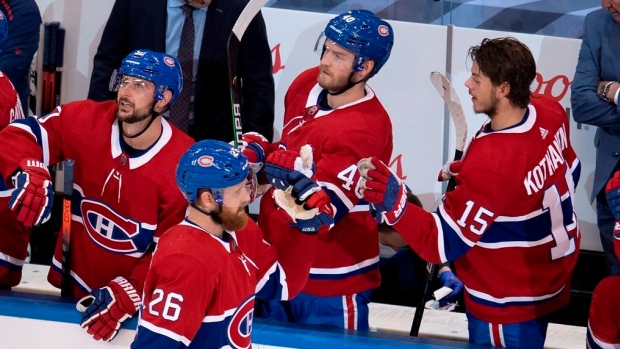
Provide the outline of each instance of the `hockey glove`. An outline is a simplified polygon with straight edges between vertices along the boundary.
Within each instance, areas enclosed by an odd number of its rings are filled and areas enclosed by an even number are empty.
[[[124,278],[119,276],[113,280],[105,287],[93,290],[91,294],[81,299],[76,306],[77,310],[83,313],[82,318],[81,327],[87,330],[88,334],[92,335],[95,340],[111,341],[117,334],[123,321],[131,317],[137,312],[141,299],[132,285]]]
[[[620,240],[620,171],[616,171],[606,185],[606,197],[608,205],[616,221],[614,229],[614,237],[616,240]]]
[[[452,292],[439,300],[439,305],[442,307],[449,303],[455,303],[455,302],[462,291],[464,286],[460,279],[458,279],[452,271],[447,270],[442,273],[439,278],[442,286],[452,289]]]
[[[271,144],[265,137],[258,133],[254,132],[247,132],[242,135],[243,144],[243,148],[242,152],[248,159],[251,168],[253,169],[254,173],[258,174],[263,168],[266,158],[269,154],[269,149],[271,148]]]
[[[365,200],[371,204],[371,208],[376,212],[374,216],[379,223],[385,223],[389,225],[393,225],[397,223],[403,215],[406,209],[407,199],[405,186],[389,169],[383,162],[373,156],[372,158],[363,159],[358,162],[358,170],[362,178],[360,185],[360,190]]]
[[[303,145],[298,153],[290,150],[279,150],[275,151],[268,156],[265,166],[265,171],[270,184],[274,186],[277,189],[286,190],[290,185],[287,179],[288,174],[294,171],[298,171],[310,178],[312,177],[315,169],[313,161],[312,149],[310,145]]]
[[[311,234],[318,233],[322,225],[331,225],[334,223],[333,214],[333,210],[329,196],[318,184],[298,171],[293,171],[288,175],[287,179],[292,186],[287,191],[277,190],[274,193],[275,200],[279,207],[285,210],[293,220],[291,226],[298,228],[301,232]]]
[[[460,172],[462,166],[462,162],[460,161],[449,161],[444,164],[438,175],[438,181],[440,182],[449,180]]]
[[[16,214],[18,219],[26,226],[37,226],[45,222],[50,218],[53,201],[53,189],[49,172],[46,166],[39,161],[32,159],[25,159],[20,162],[21,171],[12,178],[15,189],[12,193],[12,197],[9,202],[9,208]]]

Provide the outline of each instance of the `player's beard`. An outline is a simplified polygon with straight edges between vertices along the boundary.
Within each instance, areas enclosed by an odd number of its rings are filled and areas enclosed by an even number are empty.
[[[221,224],[224,229],[230,231],[237,231],[243,229],[246,225],[249,218],[245,211],[245,207],[242,207],[234,209],[223,207],[221,212],[220,212],[213,218],[217,223]]]
[[[497,112],[497,108],[499,104],[499,98],[494,95],[496,94],[492,94],[491,97],[490,101],[490,105],[484,110],[481,112],[487,115],[491,118],[495,116]]]
[[[136,109],[134,104],[134,110],[132,114],[127,116],[128,115],[121,115],[120,110],[120,103],[124,101],[124,102],[131,103],[127,99],[121,98],[117,103],[116,117],[118,121],[129,124],[133,124],[141,122],[145,120],[151,116],[154,112],[154,108],[157,101],[152,101],[149,106],[140,109]]]
[[[321,72],[319,74],[317,78],[317,82],[319,86],[328,91],[333,93],[341,91],[347,87],[351,78],[351,74],[347,76],[339,76],[337,77],[329,72],[330,76],[323,72],[323,70],[327,71],[327,69],[321,68]]]

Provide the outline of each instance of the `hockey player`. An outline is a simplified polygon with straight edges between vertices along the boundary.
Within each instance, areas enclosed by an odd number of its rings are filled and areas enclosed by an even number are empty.
[[[589,318],[587,332],[587,348],[590,349],[620,348],[620,342],[620,304],[616,299],[618,291],[620,287],[620,276],[615,275],[604,278],[596,287],[592,296],[592,300],[589,312]],[[620,257],[620,171],[616,171],[606,185],[606,198],[612,212],[616,220],[613,236],[614,249],[616,254]]]
[[[278,229],[272,236],[272,246],[264,241],[261,229],[245,214],[245,208],[252,198],[255,186],[251,181],[248,159],[233,146],[216,140],[204,140],[195,144],[181,158],[176,172],[177,184],[189,202],[188,214],[183,222],[172,228],[160,239],[149,270],[144,289],[144,297],[137,334],[131,348],[250,348],[252,323],[255,297],[284,300],[294,297],[307,280],[319,226],[317,216],[313,213],[305,219],[297,219],[293,226],[315,227],[302,232],[295,228],[281,229],[292,223],[284,210],[278,210],[270,217]],[[308,191],[319,186],[300,172],[293,172],[289,177],[294,188],[291,199],[302,197]],[[304,210],[293,203],[285,208]]]
[[[487,114],[489,118],[470,143],[455,178],[456,188],[445,195],[444,201],[434,213],[429,213],[418,207],[406,203],[404,186],[378,158],[360,160],[359,169],[366,181],[362,183],[360,190],[377,212],[376,218],[393,226],[420,256],[434,264],[453,260],[457,274],[464,284],[470,343],[512,348],[543,348],[548,322],[548,315],[566,305],[569,299],[571,277],[577,258],[581,238],[573,205],[574,189],[580,176],[580,164],[570,143],[568,119],[564,109],[556,102],[544,97],[531,97],[530,86],[536,74],[535,62],[529,48],[513,38],[483,39],[482,44],[470,48],[469,55],[473,62],[469,79],[465,83],[471,96],[475,112]]]
[[[71,253],[72,297],[85,297],[79,303],[82,309],[86,308],[81,325],[96,339],[111,340],[123,320],[133,315],[137,310],[151,254],[150,249],[164,231],[183,219],[186,206],[184,198],[175,186],[174,169],[182,155],[194,141],[166,121],[160,116],[174,101],[182,87],[182,76],[177,60],[171,56],[155,52],[137,50],[125,58],[119,70],[117,101],[100,102],[78,101],[59,106],[51,113],[38,119],[31,117],[13,123],[0,133],[0,171],[9,186],[15,188],[9,205],[25,225],[37,225],[49,218],[53,192],[47,167],[65,159],[75,159],[74,188],[72,200]],[[49,282],[58,288],[61,283],[61,239],[59,239],[48,277]]]
[[[342,14],[329,21],[315,48],[321,56],[319,66],[304,71],[293,81],[286,94],[284,123],[280,144],[280,150],[268,155],[266,171],[276,188],[287,188],[286,175],[292,168],[301,147],[307,143],[312,146],[316,165],[312,176],[323,188],[305,201],[310,203],[326,194],[331,198],[335,223],[327,233],[320,234],[308,283],[298,296],[285,304],[286,312],[279,302],[271,302],[267,310],[273,318],[307,324],[323,324],[349,329],[368,330],[368,307],[371,291],[380,284],[378,236],[377,222],[367,214],[368,205],[362,201],[356,192],[359,177],[355,166],[360,157],[375,156],[387,163],[390,159],[392,148],[392,127],[388,114],[366,82],[378,72],[388,60],[393,43],[393,33],[390,25],[368,10],[354,10]],[[271,192],[267,192],[261,202],[259,223],[268,240],[279,229],[268,225],[275,207]],[[250,159],[264,159],[266,155],[256,156],[250,155]],[[269,146],[260,145],[259,149],[268,150]]]
[[[18,220],[15,214],[8,207],[8,203],[10,199],[12,191],[8,189],[3,180],[0,181],[0,289],[7,289],[18,284],[21,279],[22,267],[27,256],[27,249],[29,238],[29,229]],[[4,129],[10,122],[24,118],[23,110],[16,90],[7,76],[2,72],[0,72],[0,130]],[[0,12],[0,53],[8,34],[8,24],[6,18],[2,12]]]

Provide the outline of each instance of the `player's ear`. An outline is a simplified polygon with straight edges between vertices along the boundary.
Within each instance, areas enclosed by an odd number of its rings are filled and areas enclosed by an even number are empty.
[[[510,85],[508,82],[504,82],[500,84],[497,89],[501,97],[505,97],[509,95],[510,91]]]
[[[370,75],[375,66],[375,61],[373,60],[367,60],[361,65],[362,69],[363,70],[358,71],[359,74],[362,79],[367,79]]]
[[[163,113],[170,102],[172,98],[172,93],[170,90],[166,90],[163,94],[163,98],[156,103],[154,109],[159,113]]]

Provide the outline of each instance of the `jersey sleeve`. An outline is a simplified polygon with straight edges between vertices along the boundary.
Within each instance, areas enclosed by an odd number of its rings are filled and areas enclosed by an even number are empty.
[[[140,313],[140,319],[135,339],[131,346],[132,349],[145,348],[184,348],[188,347],[198,332],[205,316],[205,310],[212,296],[212,292],[216,288],[217,268],[209,267],[202,261],[197,258],[180,253],[164,254],[159,255],[156,253],[153,259],[144,293],[144,298]]]
[[[277,210],[271,214],[268,224],[272,232],[271,244],[262,239],[262,233],[256,224],[252,223],[252,229],[255,229],[257,237],[255,255],[258,267],[256,294],[259,298],[266,300],[288,300],[294,298],[306,284],[313,259],[317,236],[302,233],[296,228],[290,226],[287,214],[282,210]]]
[[[0,133],[0,149],[3,149],[3,155],[0,159],[0,172],[7,182],[10,180],[10,176],[19,168],[19,163],[22,159],[29,158],[33,158],[41,161],[48,166],[59,162],[62,158],[62,139],[59,134],[59,130],[63,129],[63,120],[62,107],[58,106],[54,111],[43,117],[38,118],[31,116],[13,122]]]
[[[441,263],[454,260],[463,255],[481,239],[484,233],[510,202],[509,194],[501,188],[508,184],[500,179],[506,176],[492,166],[484,165],[486,159],[493,158],[486,152],[464,162],[462,170],[456,178],[456,187],[453,191],[446,194],[443,202],[434,213],[430,213],[421,208],[411,204],[407,204],[407,209],[403,217],[394,227],[420,256],[431,263]],[[467,185],[458,185],[463,182]]]

